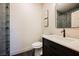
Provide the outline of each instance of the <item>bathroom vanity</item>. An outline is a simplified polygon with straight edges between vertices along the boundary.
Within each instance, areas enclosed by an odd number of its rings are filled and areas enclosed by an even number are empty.
[[[60,37],[62,36],[50,35],[43,35],[43,56],[79,56],[79,39],[69,38],[68,37],[66,38]]]

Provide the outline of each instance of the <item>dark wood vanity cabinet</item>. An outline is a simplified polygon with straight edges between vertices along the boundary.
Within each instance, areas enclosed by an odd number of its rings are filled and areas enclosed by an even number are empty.
[[[79,52],[78,52],[66,47],[54,42],[49,40],[45,38],[43,38],[43,56],[79,56]]]

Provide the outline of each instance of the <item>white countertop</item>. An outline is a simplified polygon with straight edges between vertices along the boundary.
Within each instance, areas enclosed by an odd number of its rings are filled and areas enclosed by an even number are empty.
[[[43,33],[43,36],[41,36],[49,40],[57,43],[66,47],[70,48],[71,49],[79,52],[79,39],[67,37],[63,38],[62,36],[54,35],[44,35]]]

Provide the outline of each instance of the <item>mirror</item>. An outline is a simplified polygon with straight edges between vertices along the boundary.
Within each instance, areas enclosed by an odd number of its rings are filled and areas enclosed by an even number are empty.
[[[79,27],[79,4],[77,3],[57,3],[56,6],[56,27],[59,28],[72,28],[75,27],[73,28],[77,27],[75,28]]]

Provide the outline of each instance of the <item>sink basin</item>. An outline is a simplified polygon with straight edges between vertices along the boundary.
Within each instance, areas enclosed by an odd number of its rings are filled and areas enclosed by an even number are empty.
[[[76,40],[78,39],[75,39],[67,37],[63,38],[65,37],[57,37],[57,39],[65,42],[69,42],[70,43],[75,41]]]
[[[71,42],[75,40],[71,38],[70,38],[66,38],[64,39]]]
[[[67,37],[64,38],[63,36],[55,35],[47,35],[48,37],[47,38],[51,40],[57,41],[66,42],[70,43],[76,41],[74,40],[78,40],[78,39]]]

